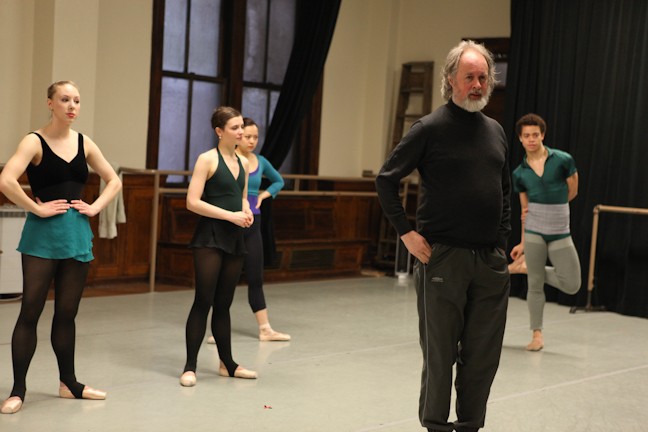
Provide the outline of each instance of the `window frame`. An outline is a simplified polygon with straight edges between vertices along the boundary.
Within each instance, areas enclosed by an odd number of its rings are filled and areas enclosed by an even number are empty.
[[[244,67],[245,29],[247,0],[222,0],[222,12],[220,18],[220,27],[222,44],[219,55],[219,78],[206,78],[206,81],[223,84],[222,103],[241,110],[243,87],[255,87],[272,90],[276,90],[277,86],[273,84],[264,84],[243,81]],[[164,33],[165,0],[153,0],[153,16],[148,127],[146,155],[146,169],[158,169],[162,86],[162,77],[187,77],[193,74],[162,72]],[[307,174],[318,174],[320,135],[322,87],[322,79],[309,111],[302,120],[293,151],[293,166],[292,173]],[[297,6],[301,8],[300,1],[297,0]],[[189,145],[184,151],[189,153]],[[191,133],[187,127],[187,135]]]

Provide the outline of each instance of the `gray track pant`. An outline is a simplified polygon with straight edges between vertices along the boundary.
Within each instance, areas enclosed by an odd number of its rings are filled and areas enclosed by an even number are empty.
[[[527,277],[528,283],[527,304],[530,316],[530,330],[539,330],[543,329],[543,313],[545,302],[544,284],[546,283],[568,294],[575,294],[581,286],[581,269],[578,255],[571,237],[564,238],[547,243],[541,235],[530,233],[525,233],[524,240],[524,250],[528,274]],[[553,266],[546,266],[548,257]]]
[[[426,266],[417,261],[414,268],[418,307],[420,339],[423,355],[423,367],[419,414],[421,424],[430,429],[451,431],[455,428],[477,429],[484,425],[488,395],[499,364],[506,319],[510,282],[506,256],[495,248],[478,249],[472,250],[435,244],[430,261]],[[458,420],[454,425],[448,422],[450,406],[454,362],[457,362],[455,385],[457,395],[456,412]]]

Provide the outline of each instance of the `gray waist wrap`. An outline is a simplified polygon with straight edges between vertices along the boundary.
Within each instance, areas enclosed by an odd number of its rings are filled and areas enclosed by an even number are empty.
[[[528,203],[528,212],[525,223],[525,229],[531,231],[541,234],[551,235],[562,234],[570,234],[569,222],[570,216],[568,203],[562,204],[550,204]]]

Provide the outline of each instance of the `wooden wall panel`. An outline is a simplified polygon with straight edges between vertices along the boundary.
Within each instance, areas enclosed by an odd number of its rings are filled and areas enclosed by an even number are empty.
[[[128,224],[118,225],[118,236],[124,243],[120,254],[122,258],[121,265],[124,270],[122,276],[137,277],[148,276],[150,264],[150,241],[153,188],[153,179],[149,176],[140,176],[126,175],[124,183],[124,198]]]
[[[106,282],[144,280],[148,279],[150,248],[150,233],[153,190],[154,177],[147,175],[125,174],[123,178],[123,194],[127,224],[117,224],[117,237],[113,239],[100,238],[98,231],[99,215],[90,219],[90,224],[94,235],[93,244],[93,252],[95,259],[91,262],[87,282],[89,284],[100,284]],[[99,196],[99,178],[95,173],[91,173],[83,193],[83,201],[92,202]],[[4,195],[0,194],[0,205],[10,202]],[[27,184],[27,178],[24,174],[20,179],[21,183]]]
[[[273,263],[266,263],[265,278],[267,282],[359,275],[363,266],[369,266],[375,253],[380,215],[380,208],[376,197],[328,196],[292,196],[280,194],[273,204],[273,217],[278,259]],[[186,210],[183,197],[165,197],[162,201],[164,206],[158,255],[157,276],[159,281],[193,285],[193,271],[190,251],[186,249],[198,218]]]
[[[95,259],[91,264],[88,280],[89,284],[99,284],[107,282],[120,281],[147,280],[149,269],[151,216],[154,178],[152,176],[128,174],[123,176],[123,187],[122,191],[127,223],[123,224],[117,224],[117,237],[113,239],[98,238],[98,217],[91,218],[91,226],[95,235],[93,248]],[[96,174],[92,174],[84,192],[87,199],[95,199],[99,190],[99,180]]]
[[[381,211],[376,197],[347,196],[297,196],[280,194],[273,204],[273,216],[278,259],[273,263],[266,263],[265,280],[269,282],[358,275],[363,267],[371,266],[377,245]],[[98,238],[98,217],[90,219],[94,235],[94,249],[95,260],[91,263],[88,284],[124,281],[144,281],[148,279],[149,265],[151,218],[154,176],[127,174],[124,178],[124,196],[127,224],[117,224],[118,236],[113,240]],[[189,285],[193,285],[193,258],[188,245],[199,217],[187,210],[184,195],[164,195],[160,201],[157,272],[157,281]],[[372,183],[360,182],[354,186],[345,182],[338,184],[331,182],[328,190],[370,190]],[[99,193],[99,179],[93,173],[86,188],[84,198],[91,202]],[[0,204],[8,202],[0,193]]]
[[[161,205],[160,235],[159,240],[163,242],[175,244],[188,244],[191,240],[196,225],[200,217],[186,209],[186,200],[184,196],[175,195],[171,196],[162,196]]]
[[[280,196],[273,203],[273,214],[276,239],[301,239],[332,238],[336,236],[335,208],[337,204],[335,197],[318,197]]]

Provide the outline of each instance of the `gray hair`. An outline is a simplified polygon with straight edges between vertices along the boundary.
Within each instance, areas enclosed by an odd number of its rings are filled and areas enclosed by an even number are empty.
[[[487,93],[489,97],[497,82],[495,75],[495,63],[492,53],[486,49],[484,45],[475,42],[471,40],[467,40],[460,43],[449,51],[447,56],[445,65],[443,67],[442,72],[441,91],[443,98],[447,101],[451,99],[452,95],[452,88],[448,78],[455,77],[458,69],[460,60],[463,54],[468,50],[472,50],[482,54],[486,61],[488,66],[488,77],[487,82],[488,86]]]

